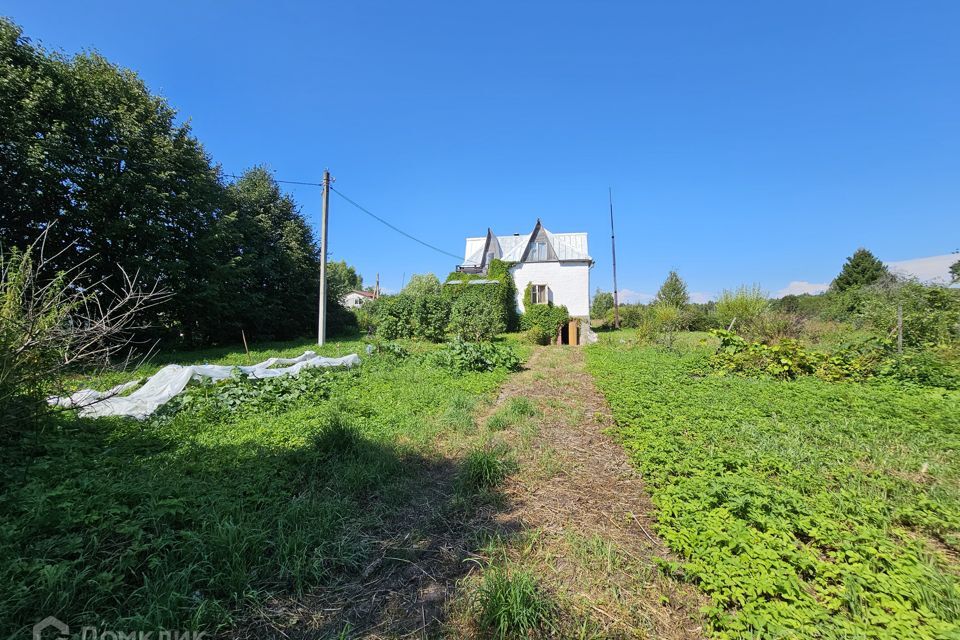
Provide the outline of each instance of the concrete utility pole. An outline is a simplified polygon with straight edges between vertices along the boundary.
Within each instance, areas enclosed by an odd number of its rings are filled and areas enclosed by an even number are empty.
[[[617,284],[616,267],[615,239],[614,228],[613,208],[612,201],[612,188],[608,188],[609,196],[610,220],[611,231],[612,253],[613,281],[614,314],[614,325],[616,329],[620,329],[619,305]]]
[[[317,345],[324,345],[326,340],[326,302],[327,282],[326,278],[327,248],[328,208],[329,203],[330,173],[325,168],[322,183],[322,212],[321,235],[321,251],[319,301],[318,340]]]

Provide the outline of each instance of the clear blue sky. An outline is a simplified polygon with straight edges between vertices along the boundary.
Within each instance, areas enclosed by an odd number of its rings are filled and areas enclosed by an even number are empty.
[[[140,74],[153,91],[166,96],[227,173],[264,163],[280,178],[317,181],[327,165],[344,193],[413,234],[459,255],[465,236],[529,231],[539,215],[549,230],[590,232],[593,287],[611,287],[607,186],[614,190],[621,289],[653,293],[670,268],[677,268],[693,291],[707,293],[755,281],[774,293],[791,281],[828,282],[854,248],[865,245],[886,261],[949,253],[960,245],[960,2],[435,2],[53,2],[13,0],[0,9],[46,46],[70,52],[91,48]],[[397,290],[405,273],[450,271],[456,261],[412,243],[354,210],[332,195],[330,246],[334,258],[354,263],[369,283],[379,270],[384,287]],[[319,227],[319,189],[290,188],[310,221]]]

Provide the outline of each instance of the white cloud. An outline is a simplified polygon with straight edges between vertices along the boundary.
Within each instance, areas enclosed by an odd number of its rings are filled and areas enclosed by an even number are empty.
[[[960,254],[948,254],[886,263],[891,272],[899,275],[916,278],[922,281],[941,284],[949,284],[951,280],[949,268],[953,263],[960,259]]]
[[[619,302],[632,304],[637,303],[644,303],[648,302],[654,298],[654,294],[645,293],[634,291],[630,289],[620,289],[618,293]]]
[[[776,293],[774,297],[781,298],[787,295],[816,294],[826,291],[829,287],[829,283],[813,283],[805,281],[791,281],[787,286]]]
[[[715,296],[713,293],[705,292],[692,292],[689,294],[690,302],[695,303],[705,303],[715,298]]]

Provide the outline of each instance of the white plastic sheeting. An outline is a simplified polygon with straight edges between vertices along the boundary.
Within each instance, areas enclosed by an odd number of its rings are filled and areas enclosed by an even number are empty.
[[[127,396],[118,395],[140,384],[138,380],[119,385],[105,392],[85,389],[66,397],[52,397],[47,400],[49,404],[67,408],[75,408],[82,417],[125,416],[142,419],[148,416],[183,390],[192,379],[208,378],[214,380],[229,379],[237,369],[252,378],[266,378],[289,375],[297,375],[303,368],[324,367],[351,367],[360,363],[360,358],[356,353],[339,358],[322,357],[310,350],[295,358],[272,358],[252,366],[204,365],[184,366],[173,364],[165,366],[147,380],[143,386]],[[289,366],[271,368],[277,364]]]

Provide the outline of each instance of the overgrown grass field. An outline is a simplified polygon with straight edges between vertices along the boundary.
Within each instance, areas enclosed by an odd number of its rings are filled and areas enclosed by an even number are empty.
[[[709,618],[717,638],[960,638],[960,392],[881,383],[827,382],[809,376],[792,382],[716,375],[707,363],[712,350],[689,338],[676,351],[636,343],[626,331],[606,335],[601,343],[587,349],[588,367],[611,404],[618,432],[643,475],[658,511],[658,532],[683,561],[667,568],[698,584],[713,600]]]
[[[443,462],[433,443],[438,434],[461,428],[475,400],[492,392],[509,374],[503,369],[483,373],[457,372],[438,366],[426,366],[419,354],[437,347],[410,343],[411,357],[387,351],[367,356],[360,340],[318,348],[325,356],[359,352],[364,363],[354,371],[304,371],[301,383],[261,387],[262,393],[248,394],[244,382],[223,388],[196,386],[171,408],[142,423],[127,419],[84,420],[64,413],[38,433],[0,451],[0,636],[25,633],[38,619],[51,614],[74,626],[94,624],[104,628],[215,630],[231,624],[237,611],[274,593],[299,593],[361,569],[369,560],[370,533],[400,509],[418,477]],[[304,342],[276,345],[248,354],[234,350],[166,354],[132,374],[102,376],[99,388],[153,372],[166,362],[250,364],[274,355],[291,356],[316,346]]]

